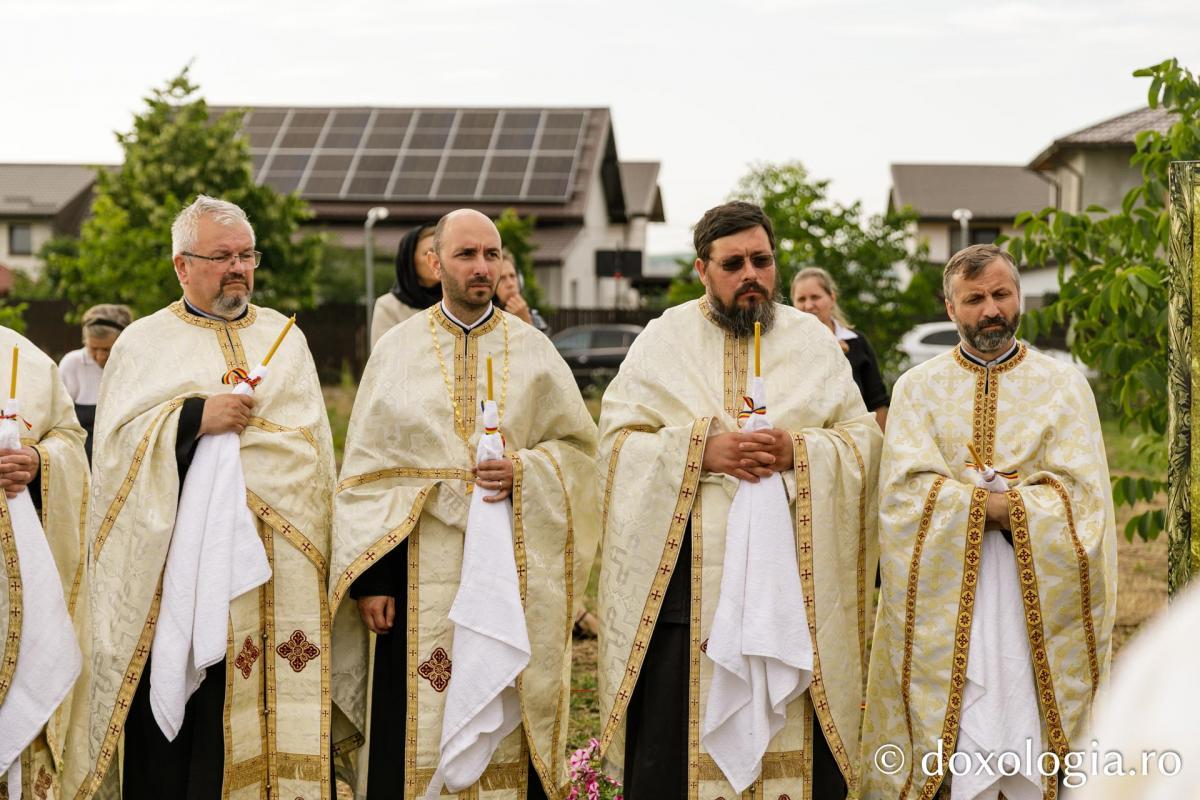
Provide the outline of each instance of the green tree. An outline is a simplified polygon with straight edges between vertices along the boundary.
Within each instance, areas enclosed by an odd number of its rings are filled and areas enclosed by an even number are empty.
[[[531,240],[536,224],[536,217],[532,216],[522,219],[514,208],[506,208],[495,222],[501,236],[503,246],[513,254],[514,261],[522,276],[524,283],[522,294],[527,304],[544,315],[552,311],[537,280],[533,267],[533,253],[536,247]]]
[[[295,194],[284,195],[254,183],[248,141],[241,132],[242,110],[213,115],[184,70],[150,95],[129,132],[116,134],[125,156],[120,169],[99,169],[91,217],[85,222],[76,252],[61,242],[51,242],[43,252],[46,263],[45,279],[52,294],[69,299],[77,313],[98,302],[124,302],[141,315],[166,305],[181,294],[172,272],[170,226],[177,213],[201,193],[229,200],[244,208],[256,232],[257,248],[265,254],[255,277],[255,302],[289,311],[312,306],[313,285],[324,242],[319,235],[298,235],[299,224],[311,215],[305,203]]]
[[[813,179],[800,162],[756,164],[740,182],[733,198],[754,202],[762,207],[774,226],[780,291],[786,296],[793,276],[802,266],[819,265],[830,272],[839,288],[838,302],[853,326],[868,338],[886,369],[894,373],[901,356],[895,345],[914,324],[939,316],[941,304],[935,285],[940,291],[940,279],[931,279],[932,273],[941,271],[926,262],[924,245],[914,253],[908,250],[908,227],[916,218],[907,210],[868,217],[859,201],[846,206],[829,198],[829,181]],[[668,291],[668,303],[675,304],[699,296],[704,292],[690,264],[683,266]],[[902,288],[896,266],[903,263],[914,277],[907,288]]]
[[[1170,161],[1200,160],[1200,82],[1174,59],[1132,73],[1137,77],[1149,78],[1148,107],[1164,108],[1175,116],[1167,133],[1149,130],[1137,133],[1131,165],[1140,168],[1142,182],[1127,193],[1118,211],[1093,206],[1078,214],[1050,208],[1017,216],[1018,235],[1005,243],[1016,259],[1030,265],[1057,265],[1061,289],[1057,301],[1024,317],[1022,335],[1031,338],[1055,325],[1069,324],[1071,352],[1100,374],[1123,429],[1141,430],[1139,448],[1165,471],[1167,418],[1168,286],[1169,269],[1164,243],[1169,239],[1168,172]],[[1156,500],[1167,485],[1164,479],[1120,477],[1113,480],[1114,498],[1118,505]],[[1165,525],[1165,511],[1160,504],[1131,518],[1125,529],[1126,537],[1155,538]]]

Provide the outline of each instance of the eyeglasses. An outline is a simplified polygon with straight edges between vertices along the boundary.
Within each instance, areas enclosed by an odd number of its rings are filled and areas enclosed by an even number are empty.
[[[257,268],[261,263],[263,253],[257,251],[248,251],[240,253],[233,253],[214,256],[206,256],[184,251],[180,255],[205,260],[227,269],[231,267],[236,263],[248,263],[251,269]]]

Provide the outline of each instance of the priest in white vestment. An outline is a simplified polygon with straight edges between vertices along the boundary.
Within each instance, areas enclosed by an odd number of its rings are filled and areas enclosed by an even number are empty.
[[[733,202],[709,210],[695,227],[696,269],[705,287],[705,297],[670,309],[641,332],[602,402],[599,464],[603,489],[599,678],[603,751],[610,768],[623,777],[628,798],[843,798],[858,785],[857,753],[870,627],[871,586],[876,567],[874,487],[881,433],[853,381],[851,370],[832,333],[816,317],[776,303],[777,281],[771,220],[752,203]],[[761,360],[754,357],[754,322],[761,324]]]
[[[80,742],[70,744],[69,783],[79,787],[79,800],[99,797],[245,800],[264,796],[329,800],[332,793],[330,740],[338,738],[331,702],[329,671],[331,628],[326,595],[334,473],[331,432],[315,366],[299,329],[279,338],[289,323],[281,313],[249,303],[260,259],[250,221],[237,205],[202,195],[180,213],[171,229],[174,268],[183,290],[182,299],[131,324],[117,341],[103,373],[93,455],[95,483],[90,517],[91,717]],[[238,444],[216,472],[203,463],[214,439]],[[269,359],[269,375],[257,368]]]
[[[18,350],[15,386],[19,408],[5,411],[0,434],[18,439],[16,448],[0,450],[0,487],[5,492],[0,509],[0,797],[32,797],[55,800],[65,796],[62,777],[64,744],[71,726],[72,707],[86,719],[87,701],[70,692],[82,667],[78,642],[85,623],[78,602],[86,586],[83,520],[87,504],[88,466],[84,450],[84,435],[56,365],[29,340],[8,328],[0,327],[0,361],[6,378],[15,345]]]
[[[1038,759],[1044,751],[1063,759],[1069,749],[1081,749],[1094,696],[1108,670],[1116,597],[1116,547],[1109,477],[1095,403],[1085,377],[1074,368],[1039,353],[1015,339],[1020,313],[1019,275],[1011,257],[993,245],[974,245],[955,254],[944,270],[945,307],[961,333],[960,345],[906,372],[896,384],[880,470],[881,593],[873,646],[863,738],[864,799],[930,798],[947,785],[952,800],[1054,798],[1061,787],[1051,759]]]
[[[596,429],[567,366],[546,336],[491,304],[501,260],[501,239],[491,219],[465,208],[440,220],[433,245],[444,292],[443,301],[414,315],[385,334],[374,348],[355,399],[336,499],[331,604],[334,614],[334,693],[365,741],[358,763],[358,796],[373,800],[431,797],[500,800],[562,797],[568,729],[573,609],[586,584],[596,541],[595,455]]]

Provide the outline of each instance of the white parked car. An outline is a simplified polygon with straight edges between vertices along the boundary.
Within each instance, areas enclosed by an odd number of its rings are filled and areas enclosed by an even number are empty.
[[[960,343],[957,329],[953,321],[945,321],[919,324],[903,336],[898,347],[906,357],[902,369],[908,369],[945,352]],[[1096,377],[1097,373],[1067,351],[1055,349],[1038,349],[1042,353],[1063,363],[1070,364],[1090,378]]]

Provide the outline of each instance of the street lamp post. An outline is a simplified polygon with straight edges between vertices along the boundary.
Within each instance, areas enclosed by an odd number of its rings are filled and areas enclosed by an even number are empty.
[[[366,342],[366,351],[369,357],[371,346],[371,327],[374,298],[373,260],[373,234],[372,230],[376,222],[387,218],[389,213],[387,207],[372,207],[368,212],[364,226],[365,274]]]
[[[969,224],[973,217],[973,213],[969,209],[963,208],[957,208],[952,213],[952,218],[960,223],[961,231],[961,245],[959,250],[969,246]]]

